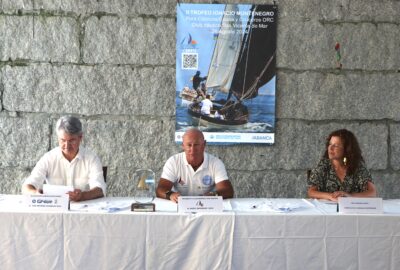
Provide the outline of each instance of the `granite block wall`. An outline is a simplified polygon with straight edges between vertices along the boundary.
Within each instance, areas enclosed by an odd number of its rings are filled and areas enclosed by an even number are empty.
[[[55,122],[61,115],[72,114],[81,118],[85,128],[84,144],[97,152],[107,169],[108,196],[130,196],[134,194],[133,173],[138,168],[152,168],[159,178],[164,163],[169,156],[181,150],[174,142],[175,108],[175,58],[176,0],[0,0],[0,193],[19,194],[21,183],[41,156],[57,144],[54,129]],[[359,139],[367,165],[371,171],[380,196],[387,199],[400,197],[400,19],[400,0],[291,0],[265,1],[253,0],[254,3],[277,4],[279,9],[277,46],[276,143],[272,146],[256,145],[210,146],[206,150],[224,160],[238,197],[304,197],[306,188],[306,171],[315,166],[322,154],[325,138],[333,129],[344,128],[352,130]],[[338,41],[341,45],[342,69],[336,69],[334,45]],[[213,1],[179,1],[187,3],[210,3]],[[248,1],[229,1],[222,3],[248,3]]]

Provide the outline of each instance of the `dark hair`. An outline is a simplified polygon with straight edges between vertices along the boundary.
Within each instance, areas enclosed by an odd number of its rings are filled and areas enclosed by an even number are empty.
[[[339,137],[343,144],[344,150],[344,156],[346,159],[347,171],[350,176],[359,168],[360,162],[364,160],[362,156],[361,150],[358,142],[354,134],[346,129],[341,129],[331,132],[326,140],[326,147],[324,155],[325,158],[328,158],[328,149],[329,143],[332,137]]]

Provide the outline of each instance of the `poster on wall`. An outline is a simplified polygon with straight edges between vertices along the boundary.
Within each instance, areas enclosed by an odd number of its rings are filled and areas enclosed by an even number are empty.
[[[277,15],[277,5],[229,4],[177,4],[176,65],[176,120],[175,141],[181,144],[184,131],[192,127],[196,127],[203,131],[205,138],[209,144],[233,144],[250,143],[273,144],[275,140],[276,41]]]

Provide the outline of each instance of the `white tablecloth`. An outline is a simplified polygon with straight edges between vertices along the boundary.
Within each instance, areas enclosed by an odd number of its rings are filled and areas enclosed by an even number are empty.
[[[400,200],[384,201],[385,214],[379,215],[346,215],[336,213],[336,206],[329,203],[296,199],[232,199],[224,202],[226,211],[222,213],[183,214],[177,213],[175,204],[164,200],[156,199],[156,213],[130,213],[129,206],[134,201],[130,198],[107,198],[71,205],[71,211],[54,213],[38,212],[26,212],[21,205],[21,196],[0,196],[0,234],[1,238],[0,259],[0,269],[319,269],[400,269]]]

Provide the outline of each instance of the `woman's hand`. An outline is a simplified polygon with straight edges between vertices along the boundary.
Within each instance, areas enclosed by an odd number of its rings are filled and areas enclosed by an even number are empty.
[[[342,191],[336,191],[332,193],[332,197],[336,198],[341,197],[351,197],[350,193],[349,193]]]

